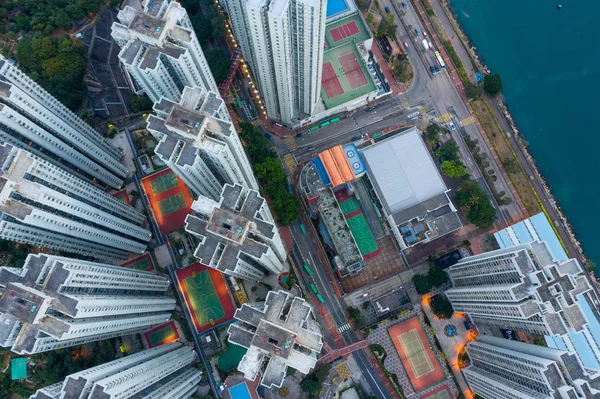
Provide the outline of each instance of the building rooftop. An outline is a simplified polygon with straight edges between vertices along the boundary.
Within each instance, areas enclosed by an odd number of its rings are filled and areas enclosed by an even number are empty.
[[[138,11],[133,18],[129,25],[129,29],[140,33],[149,37],[158,38],[163,31],[166,23],[162,18],[158,18],[146,13]]]
[[[179,131],[187,134],[196,136],[200,134],[205,117],[203,115],[196,111],[185,108],[179,105],[175,104],[172,109],[166,123],[167,126],[178,130]]]
[[[249,229],[249,220],[241,216],[219,208],[215,208],[212,214],[209,218],[207,225],[206,230],[224,239],[231,240],[239,244],[242,243],[245,235]]]
[[[287,367],[292,367],[306,373],[316,364],[317,356],[322,346],[322,335],[316,324],[311,322],[314,317],[312,306],[302,299],[284,291],[269,291],[264,305],[253,305],[245,304],[237,310],[234,317],[240,322],[229,327],[229,341],[245,347],[249,349],[237,368],[247,376],[256,376],[262,368],[264,359],[268,356],[269,362],[263,373],[261,384],[268,387],[281,386]],[[249,336],[253,337],[249,343]]]
[[[404,132],[382,141],[361,151],[363,160],[367,166],[370,179],[373,183],[386,210],[389,215],[399,212],[444,193],[447,189],[417,129],[412,128]]]
[[[139,66],[141,70],[148,69],[155,69],[157,65],[158,61],[162,55],[166,55],[174,58],[178,58],[185,53],[186,50],[181,47],[166,43],[162,47],[158,47],[153,45],[146,45],[147,49]]]

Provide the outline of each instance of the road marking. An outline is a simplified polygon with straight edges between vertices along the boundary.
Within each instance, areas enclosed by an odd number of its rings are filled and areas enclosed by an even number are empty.
[[[426,111],[424,107],[423,106],[419,106],[419,112],[421,115],[425,115],[426,113]]]
[[[448,113],[445,114],[441,116],[440,115],[439,121],[440,123],[444,123],[450,120],[451,119],[451,115]]]
[[[420,113],[418,110],[417,112],[413,112],[407,115],[407,118],[410,119],[414,118],[420,115]]]
[[[292,136],[288,136],[284,139],[288,147],[291,151],[294,151],[297,147],[296,143],[293,137]]]
[[[468,117],[460,121],[461,126],[466,126],[475,122],[473,115]]]
[[[347,323],[337,328],[340,334],[351,329],[349,323]]]
[[[378,389],[381,394],[382,399],[383,398],[387,398],[386,397],[381,389],[381,388],[376,382],[372,374],[368,368],[365,368],[372,380],[374,384]]]
[[[404,108],[408,108],[409,106],[408,102],[404,96],[402,95],[400,95],[400,100],[401,104]]]
[[[251,122],[253,126],[258,126],[262,124],[262,121],[259,119],[257,119]]]
[[[290,173],[293,173],[297,164],[294,158],[291,154],[288,154],[283,157],[283,160]]]

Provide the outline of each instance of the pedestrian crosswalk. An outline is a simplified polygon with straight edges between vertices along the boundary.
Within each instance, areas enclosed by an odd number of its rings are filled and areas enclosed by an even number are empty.
[[[461,126],[466,126],[475,122],[473,115],[468,117],[460,121]]]
[[[425,115],[426,112],[424,107],[423,106],[419,106],[419,112],[421,115]]]
[[[444,123],[450,120],[451,119],[451,115],[448,113],[445,114],[441,116],[440,115],[439,121],[440,123]]]
[[[351,329],[351,325],[350,327],[349,323],[347,323],[343,325],[339,327],[338,326],[338,331],[340,334]]]
[[[296,143],[293,136],[287,136],[285,139],[285,141],[289,150],[292,151],[293,151],[297,148]]]
[[[402,95],[400,95],[400,100],[401,104],[404,108],[408,108],[409,106],[408,102],[404,96]]]
[[[294,158],[291,154],[288,154],[283,157],[283,161],[289,172],[293,173],[293,170],[294,172],[296,166],[296,162]]]

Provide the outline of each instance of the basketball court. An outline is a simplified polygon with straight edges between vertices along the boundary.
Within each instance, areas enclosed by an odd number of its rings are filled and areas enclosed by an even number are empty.
[[[363,257],[374,252],[378,250],[378,247],[364,215],[361,213],[351,218],[347,219],[347,222],[352,234],[355,239],[359,250],[363,256]]]
[[[151,348],[161,345],[177,341],[179,338],[179,334],[173,320],[168,321],[168,322],[153,328],[143,334],[150,349]]]
[[[192,199],[188,190],[183,181],[169,169],[165,169],[142,179],[142,186],[150,204],[153,215],[159,226],[161,233],[165,235],[174,231],[184,225],[185,218],[191,211]]]
[[[222,274],[218,271],[197,263],[176,271],[180,290],[184,295],[186,306],[192,318],[195,328],[198,333],[208,330],[229,320],[233,317],[235,309]]]
[[[340,203],[340,208],[342,212],[344,215],[348,215],[360,209],[358,202],[355,197],[350,197],[350,198]]]
[[[419,391],[436,383],[444,379],[444,374],[436,359],[417,316],[406,321],[397,325],[390,327],[388,331],[398,353],[415,391]]]
[[[131,269],[139,270],[144,271],[155,271],[156,269],[152,258],[149,252],[146,253],[122,264],[121,263],[121,267],[125,267]]]

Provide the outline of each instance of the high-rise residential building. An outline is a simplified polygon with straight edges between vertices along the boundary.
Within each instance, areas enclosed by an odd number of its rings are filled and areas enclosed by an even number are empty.
[[[114,22],[112,26],[112,36],[121,49],[118,57],[132,79],[132,84],[138,93],[146,93],[154,103],[164,97],[176,102],[180,100],[184,87],[188,86],[193,87],[197,86],[209,91],[218,92],[218,88],[186,11],[178,2],[173,1],[166,6],[164,1],[160,7],[148,7],[157,2],[149,2],[143,10],[127,5],[118,13],[119,22]]]
[[[69,375],[61,382],[39,389],[30,399],[125,399],[129,398],[160,399],[187,399],[195,392],[201,380],[201,371],[190,365],[196,360],[196,352],[189,347],[176,342],[149,349]]]
[[[217,200],[225,184],[239,184],[246,188],[258,191],[259,187],[234,125],[229,118],[225,119],[220,118],[219,113],[227,110],[223,101],[217,93],[207,91],[197,87],[186,87],[179,103],[163,98],[153,106],[157,115],[148,116],[147,129],[158,141],[155,151],[159,158],[185,182],[195,194]]]
[[[151,232],[142,226],[145,219],[144,214],[83,180],[48,162],[20,149],[5,144],[0,146],[0,238],[108,260],[124,260],[130,252],[140,254],[144,252],[151,237]]]
[[[535,241],[461,259],[458,263],[447,270],[454,287],[445,292],[456,312],[466,312],[477,327],[490,335],[502,336],[503,330],[520,331],[544,336],[547,346],[576,353],[587,369],[600,371],[600,324],[597,317],[599,302],[590,283],[575,259],[556,262],[545,242]]]
[[[120,162],[121,152],[110,144],[102,135],[82,120],[34,81],[0,55],[0,144],[7,143],[27,151],[70,172],[87,181],[116,188],[120,187],[128,174],[128,170]]]
[[[320,99],[323,56],[323,48],[325,36],[326,0],[228,0],[228,11],[234,33],[239,42],[244,58],[251,67],[263,98],[267,117],[292,125],[313,114]]]
[[[315,365],[323,344],[321,328],[315,319],[314,308],[303,299],[281,290],[268,292],[265,303],[243,304],[241,308],[237,309],[234,316],[238,323],[231,325],[228,330],[230,343],[234,343],[248,349],[238,366],[238,370],[243,373],[245,378],[254,381],[259,373],[263,376],[260,384],[268,388],[281,387],[288,367],[295,369],[307,375]]]
[[[70,258],[42,254],[34,255],[29,254],[23,268],[0,267],[0,344],[18,354],[33,354],[139,332],[169,320],[171,311],[176,304],[174,299],[166,295],[170,282],[168,278],[153,273]]]
[[[590,374],[581,363],[577,356],[566,351],[499,338],[480,335],[476,341],[469,342],[466,347],[470,361],[470,365],[462,370],[465,378],[471,390],[480,397],[487,399],[542,399],[565,398],[600,398],[600,379],[598,374]]]
[[[239,185],[225,185],[219,202],[202,196],[191,205],[195,213],[187,216],[185,230],[198,239],[199,243],[194,255],[203,264],[227,274],[247,280],[262,281],[268,273],[281,273],[284,269],[284,262],[286,258],[286,251],[265,199],[255,190],[248,190]]]

